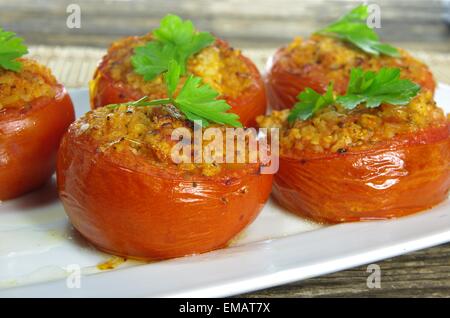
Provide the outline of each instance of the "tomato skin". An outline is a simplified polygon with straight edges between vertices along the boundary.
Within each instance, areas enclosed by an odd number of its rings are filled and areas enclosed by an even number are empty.
[[[317,64],[304,66],[303,69],[291,69],[285,66],[280,60],[284,58],[283,47],[276,52],[274,56],[270,58],[267,64],[267,74],[265,79],[268,95],[269,103],[273,109],[279,110],[288,108],[292,108],[297,101],[298,94],[308,88],[313,89],[319,93],[324,94],[331,80],[327,76],[328,70]],[[420,84],[422,88],[434,92],[436,83],[430,70],[424,67],[422,71],[420,80],[415,80]],[[338,80],[333,80],[333,87],[335,92],[339,94],[344,94],[347,88],[349,76],[344,76]]]
[[[229,103],[232,108],[230,111],[239,115],[241,123],[246,127],[253,127],[256,125],[255,118],[266,113],[267,105],[267,99],[264,81],[255,65],[251,60],[241,54],[239,58],[248,66],[253,82],[249,88],[242,92],[242,94],[236,98],[226,97],[223,98]],[[91,98],[91,107],[93,109],[107,105],[132,101],[142,98],[144,94],[138,90],[132,88],[123,83],[115,81],[110,76],[105,70],[108,63],[108,56],[106,55],[94,74],[94,78],[91,84],[90,94]],[[225,41],[217,39],[218,45],[228,48],[229,44]]]
[[[0,118],[0,201],[14,198],[37,188],[45,183],[55,171],[56,155],[62,136],[75,117],[74,109],[70,98],[63,86],[59,84],[55,98],[40,98],[31,102],[31,110],[23,111],[9,109]]]
[[[113,254],[139,259],[164,259],[205,252],[226,246],[228,242],[257,216],[270,194],[272,183],[272,175],[260,175],[254,166],[245,173],[239,170],[231,178],[217,177],[187,176],[175,169],[158,168],[141,158],[122,152],[96,152],[97,147],[89,137],[77,136],[74,130],[69,129],[62,142],[58,157],[57,170],[57,180],[59,193],[66,212],[75,228],[98,248]]]
[[[430,208],[447,198],[450,185],[450,148],[449,125],[438,128],[430,129],[419,134],[404,136],[401,140],[392,141],[371,150],[324,156],[280,156],[280,171],[275,175],[273,194],[276,200],[287,209],[299,215],[324,223],[334,223],[395,218]]]

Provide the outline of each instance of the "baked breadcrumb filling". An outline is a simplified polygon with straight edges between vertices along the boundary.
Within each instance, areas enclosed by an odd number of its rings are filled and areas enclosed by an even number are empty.
[[[384,104],[376,108],[367,108],[361,105],[352,110],[348,110],[337,104],[325,108],[316,113],[313,117],[307,120],[297,120],[292,124],[287,121],[290,110],[275,111],[267,116],[258,116],[257,121],[258,125],[265,128],[276,127],[281,129],[280,136],[280,154],[289,154],[304,151],[319,153],[330,152],[346,152],[350,150],[362,150],[370,148],[380,142],[391,139],[399,135],[417,132],[423,129],[442,126],[447,124],[448,120],[442,109],[437,106],[430,91],[425,91],[416,96],[408,105],[399,106]]]
[[[351,68],[360,67],[366,70],[378,71],[381,67],[391,67],[400,68],[402,78],[409,79],[419,84],[427,81],[430,77],[428,68],[425,64],[411,56],[410,54],[403,50],[399,49],[401,57],[397,58],[384,55],[375,56],[364,52],[345,42],[334,38],[318,35],[312,35],[309,39],[303,39],[298,37],[284,49],[282,49],[280,56],[280,62],[284,69],[288,70],[292,73],[299,73],[301,74],[320,71],[321,75],[326,77],[329,82],[337,82],[349,77]]]
[[[50,69],[31,59],[22,58],[17,60],[22,63],[22,68],[18,73],[0,68],[0,110],[8,108],[26,108],[31,107],[30,102],[41,97],[46,97],[53,98],[56,94],[55,86],[57,82],[55,78],[51,73]]]
[[[202,78],[204,82],[210,85],[224,97],[236,98],[245,90],[252,85],[252,75],[247,65],[240,57],[240,51],[226,46],[217,41],[212,45],[205,48],[198,53],[189,58],[187,66],[188,73]],[[101,71],[110,76],[114,81],[122,83],[143,94],[152,98],[160,98],[165,96],[165,86],[161,75],[150,81],[145,81],[143,77],[135,72],[132,65],[131,60],[135,47],[144,46],[147,42],[152,40],[152,35],[148,34],[140,37],[130,37],[118,40],[111,45],[105,58],[106,64]]]
[[[214,176],[222,172],[233,171],[243,168],[243,164],[235,163],[226,163],[223,154],[215,152],[213,145],[214,139],[203,141],[201,146],[194,146],[194,130],[193,123],[180,117],[175,108],[168,105],[164,107],[138,107],[122,105],[112,108],[107,106],[96,109],[87,113],[73,124],[71,129],[75,129],[77,136],[86,135],[94,140],[98,152],[111,152],[127,154],[138,157],[154,165],[159,166],[164,169],[170,167],[195,175]],[[190,144],[191,153],[187,154],[181,154],[179,159],[186,159],[190,161],[175,163],[171,155],[175,145],[179,143],[180,139],[172,140],[172,132],[178,128],[185,128],[189,133],[192,139],[180,141],[186,144]],[[209,162],[195,162],[194,153],[202,150],[203,156],[207,153],[212,153],[213,160]],[[226,126],[212,125],[207,128],[215,128],[219,130],[222,136],[226,136]],[[244,149],[245,155],[245,163],[249,163],[249,155],[251,150],[248,146]],[[226,138],[222,137],[223,153],[226,153]],[[236,157],[239,149],[235,146],[233,150]],[[202,128],[204,134],[206,128]]]

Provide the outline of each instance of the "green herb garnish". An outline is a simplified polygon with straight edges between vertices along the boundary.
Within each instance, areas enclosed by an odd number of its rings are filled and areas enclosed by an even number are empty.
[[[382,54],[394,57],[400,57],[399,51],[393,46],[380,42],[378,34],[371,28],[367,24],[366,20],[369,15],[367,5],[360,5],[342,17],[337,21],[331,24],[325,28],[320,30],[316,33],[337,38],[351,43],[367,53],[378,56],[380,54]]]
[[[310,88],[306,89],[297,96],[299,101],[295,104],[288,117],[288,122],[292,122],[299,119],[304,120],[311,118],[316,112],[323,108],[336,103],[347,109],[353,109],[358,105],[363,104],[368,108],[374,108],[379,106],[384,103],[394,105],[406,105],[417,95],[420,90],[420,85],[406,79],[400,79],[400,69],[396,68],[382,68],[378,72],[368,71],[364,71],[360,68],[353,68],[351,71],[349,82],[345,95],[334,98],[332,84],[329,85],[327,91],[322,95]]]
[[[212,88],[208,84],[203,84],[201,79],[190,74],[177,94],[175,94],[179,85],[182,71],[181,67],[175,60],[171,60],[168,64],[168,69],[164,76],[164,80],[167,88],[168,98],[153,100],[148,100],[147,96],[136,101],[120,104],[112,104],[107,107],[114,108],[123,105],[137,107],[155,106],[172,105],[176,107],[179,112],[191,121],[199,121],[202,126],[208,126],[211,122],[236,127],[242,127],[237,114],[226,112],[232,107],[224,100],[216,98],[220,95]]]
[[[19,37],[14,33],[5,31],[0,27],[0,67],[4,69],[19,72],[23,64],[16,60],[16,59],[28,53],[27,47],[23,43],[23,39]]]
[[[322,95],[310,88],[307,88],[297,96],[298,102],[295,104],[288,117],[288,121],[292,122],[298,119],[306,120],[313,116],[313,114],[322,109],[334,103],[335,101],[333,93],[333,87],[332,83],[330,83],[325,94]]]
[[[160,21],[160,27],[153,31],[154,40],[150,41],[144,46],[135,48],[134,54],[131,59],[135,72],[143,76],[146,81],[151,80],[168,69],[169,61],[175,60],[181,68],[181,74],[185,74],[188,58],[213,43],[215,39],[210,33],[204,32],[197,32],[194,26],[190,20],[182,20],[179,16],[168,14]]]
[[[202,84],[202,79],[191,75],[187,78],[184,84],[176,97],[174,97],[175,90],[180,80],[181,69],[178,63],[172,60],[169,64],[169,69],[165,76],[165,81],[168,88],[169,97],[174,105],[185,115],[187,119],[192,121],[196,120],[201,121],[202,126],[207,126],[211,122],[238,127],[242,127],[237,114],[225,112],[232,108],[224,99],[217,99],[219,93],[206,84]]]
[[[372,108],[377,107],[384,103],[395,105],[406,105],[420,90],[420,85],[406,79],[400,79],[400,69],[396,68],[381,68],[378,72],[368,71],[364,71],[360,68],[352,68],[349,83],[347,89],[346,94],[337,98],[337,102],[348,109],[352,109],[363,102],[367,108]]]

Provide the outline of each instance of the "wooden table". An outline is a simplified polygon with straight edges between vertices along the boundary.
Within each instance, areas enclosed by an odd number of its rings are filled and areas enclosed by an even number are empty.
[[[229,40],[235,47],[256,48],[273,48],[286,43],[295,35],[306,35],[355,5],[356,1],[346,0],[325,1],[265,0],[184,1],[168,0],[139,0],[132,2],[108,0],[55,0],[43,1],[21,0],[0,0],[0,20],[3,28],[16,31],[25,38],[28,44],[39,45],[78,45],[105,48],[112,40],[125,35],[143,34],[156,26],[160,17],[169,12],[173,12],[194,20],[199,28],[210,31]],[[367,275],[365,266],[243,295],[245,297],[346,297],[350,296],[365,297],[450,297],[450,244],[446,244],[376,263],[381,267],[381,289],[369,289],[366,284]],[[422,0],[418,1],[402,0],[398,1],[378,0],[381,9],[382,27],[379,31],[384,40],[409,49],[438,53],[445,58],[450,58],[450,42],[449,29],[441,20],[442,6],[440,1]],[[78,3],[81,8],[81,29],[67,29],[66,24],[66,8],[69,3]],[[441,79],[450,77],[450,64],[443,63],[443,67],[436,67]]]

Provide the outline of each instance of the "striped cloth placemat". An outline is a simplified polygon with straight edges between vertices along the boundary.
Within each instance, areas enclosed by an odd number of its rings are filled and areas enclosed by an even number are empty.
[[[87,87],[89,81],[92,77],[95,69],[104,54],[106,50],[97,48],[85,47],[65,47],[43,46],[32,46],[30,49],[30,56],[51,68],[57,79],[69,88],[76,88]],[[429,65],[438,81],[443,83],[450,84],[450,54],[436,53],[432,53],[420,51],[414,51],[413,55],[422,60]],[[268,57],[274,52],[274,49],[244,49],[243,52],[255,62],[261,70],[263,69]]]

